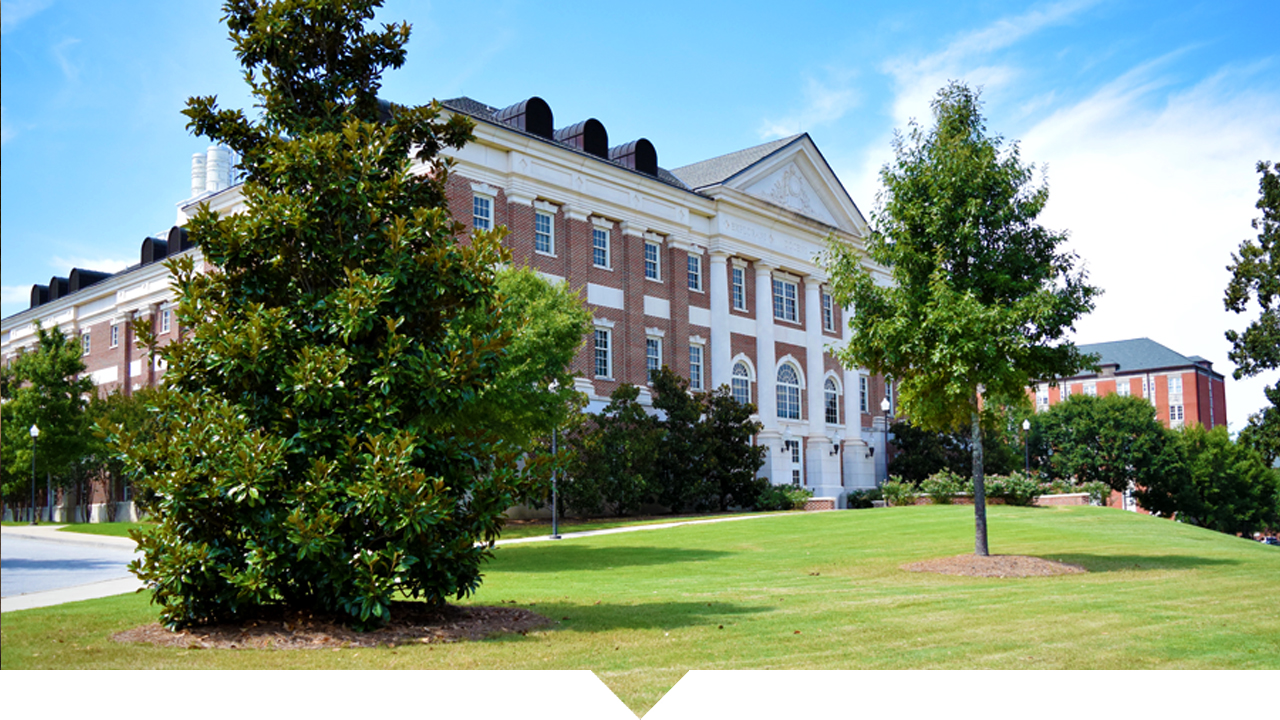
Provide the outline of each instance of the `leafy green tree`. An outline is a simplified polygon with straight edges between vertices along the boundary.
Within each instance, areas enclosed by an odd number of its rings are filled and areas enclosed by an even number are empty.
[[[1131,487],[1147,485],[1171,471],[1172,456],[1169,433],[1156,417],[1156,410],[1147,400],[1113,394],[1102,397],[1075,395],[1039,414],[1033,420],[1035,433],[1043,445],[1042,468],[1053,478],[1070,479],[1079,484],[1102,482],[1122,493]]]
[[[195,133],[229,145],[242,157],[244,213],[224,217],[202,208],[188,226],[214,271],[201,274],[186,257],[171,262],[183,339],[160,350],[168,362],[166,393],[155,401],[160,434],[169,442],[146,443],[135,428],[112,426],[112,438],[140,483],[158,528],[138,537],[144,557],[132,569],[150,588],[169,627],[238,618],[277,604],[339,613],[358,628],[378,625],[389,619],[392,599],[403,596],[439,603],[474,593],[506,508],[536,492],[499,428],[468,413],[508,369],[510,333],[503,329],[495,269],[507,261],[499,231],[477,232],[460,243],[463,227],[450,217],[444,190],[450,164],[438,153],[469,141],[472,124],[458,114],[444,120],[438,104],[416,107],[379,103],[380,73],[403,64],[410,28],[398,23],[371,30],[376,0],[228,0],[224,16],[261,115],[252,121],[239,110],[221,110],[213,97],[192,97],[185,112]],[[425,165],[425,172],[409,172],[413,157]]]
[[[574,456],[570,477],[561,489],[566,505],[578,513],[598,515],[608,511],[619,516],[633,514],[652,496],[655,457],[660,445],[661,431],[656,418],[648,414],[638,401],[639,389],[624,383],[611,394],[610,402],[601,413],[585,423],[570,439]]]
[[[581,409],[583,397],[574,388],[574,378],[568,368],[590,329],[591,316],[578,294],[565,283],[552,284],[527,267],[510,267],[498,271],[496,281],[499,330],[509,338],[503,352],[503,371],[494,381],[481,389],[478,401],[467,406],[456,422],[464,426],[480,425],[492,427],[503,442],[514,448],[525,449],[536,439],[549,436],[554,428],[560,428]],[[482,325],[488,320],[480,317],[467,317],[465,322]]]
[[[656,503],[678,512],[686,508],[705,512],[711,502],[709,487],[704,486],[706,479],[705,466],[708,452],[701,421],[703,409],[701,398],[690,391],[688,381],[666,366],[652,376],[653,407],[663,414],[658,423],[661,430],[660,444],[653,463],[653,476],[650,483]]]
[[[768,483],[757,478],[757,472],[764,462],[765,447],[751,444],[761,426],[750,419],[755,407],[735,401],[727,385],[707,393],[691,393],[687,380],[664,366],[653,378],[654,407],[665,414],[659,422],[662,433],[654,467],[655,501],[675,512],[689,510],[700,512],[715,510],[726,511],[732,506],[752,507]]]
[[[1034,183],[1034,166],[1023,165],[1016,142],[1006,150],[1000,137],[988,137],[977,92],[954,82],[939,92],[932,105],[937,125],[927,132],[913,122],[908,134],[895,136],[896,159],[881,170],[883,186],[867,247],[870,261],[890,272],[893,282],[881,285],[866,266],[861,252],[832,238],[825,259],[836,300],[857,307],[850,321],[852,340],[838,355],[845,366],[862,366],[900,380],[899,398],[903,412],[922,428],[940,430],[970,429],[975,507],[975,553],[988,555],[980,396],[1011,397],[1023,392],[1032,378],[1069,376],[1089,363],[1071,343],[1061,340],[1079,316],[1091,310],[1097,290],[1087,284],[1084,272],[1075,270],[1076,256],[1059,249],[1067,235],[1045,229],[1035,221],[1049,197],[1046,185]]]
[[[972,437],[965,431],[935,431],[919,428],[906,419],[892,424],[893,444],[896,450],[890,462],[889,473],[906,481],[918,483],[943,470],[960,475],[968,475],[972,466]],[[982,441],[984,456],[984,473],[1002,475],[1021,470],[1023,466],[1022,440],[1020,426],[1022,418],[1029,414],[1029,403],[1011,405],[985,401],[981,413]]]
[[[129,427],[136,432],[136,441],[140,443],[158,443],[168,441],[160,434],[156,414],[149,409],[160,403],[160,396],[166,391],[164,386],[137,389],[128,395],[118,390],[104,397],[96,397],[92,399],[87,410],[91,427],[90,458],[94,475],[105,479],[107,495],[106,513],[108,521],[115,521],[115,504],[126,498],[126,489],[134,487],[139,479],[125,462],[124,457],[114,452],[108,440],[109,429],[113,427]]]
[[[727,511],[733,506],[751,507],[756,505],[759,497],[770,486],[767,479],[756,477],[765,460],[766,447],[752,444],[753,438],[764,426],[750,419],[755,410],[754,405],[741,403],[734,398],[730,388],[723,385],[701,396],[704,413],[702,432],[705,438],[704,483],[711,491],[718,510]]]
[[[1263,527],[1274,526],[1280,521],[1280,473],[1267,467],[1261,456],[1251,448],[1232,441],[1225,427],[1220,426],[1208,431],[1199,425],[1193,425],[1174,433],[1172,445],[1177,462],[1165,472],[1152,474],[1133,492],[1137,502],[1149,511],[1225,533],[1247,535]]]
[[[65,483],[72,470],[90,451],[86,407],[95,387],[91,379],[84,375],[83,353],[78,340],[67,337],[59,328],[46,329],[37,325],[37,346],[14,360],[0,379],[0,404],[4,481],[4,497],[7,502],[29,503],[33,445],[28,429],[35,424],[39,429],[35,474],[37,478],[53,478]]]
[[[1263,215],[1253,220],[1252,225],[1258,232],[1257,241],[1245,239],[1229,268],[1232,278],[1227,288],[1224,303],[1227,309],[1238,314],[1248,311],[1251,299],[1256,299],[1262,314],[1248,326],[1243,333],[1228,329],[1226,336],[1233,346],[1228,357],[1238,365],[1232,375],[1237,379],[1280,368],[1280,177],[1270,163],[1260,161],[1257,165],[1260,197],[1256,205]],[[1272,463],[1280,456],[1280,382],[1264,391],[1271,405],[1250,416],[1246,439]]]

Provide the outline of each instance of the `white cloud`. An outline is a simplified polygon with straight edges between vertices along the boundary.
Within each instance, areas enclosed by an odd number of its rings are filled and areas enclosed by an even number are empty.
[[[970,86],[992,91],[1012,84],[1021,73],[1013,66],[992,63],[988,56],[1006,48],[1042,29],[1066,22],[1081,12],[1096,4],[1098,0],[1070,0],[1034,9],[1021,15],[1001,19],[983,28],[959,35],[940,51],[921,58],[897,58],[886,63],[881,69],[895,79],[897,86],[893,108],[894,124],[902,128],[912,118],[924,123],[931,116],[930,103],[938,91],[951,80],[959,80]]]
[[[0,7],[0,33],[7,34],[28,18],[40,12],[52,4],[52,0],[6,0]]]
[[[53,47],[52,51],[56,60],[64,75],[68,80],[75,81],[78,77],[80,71],[78,66],[72,62],[69,56],[69,50],[81,41],[76,38],[66,38]]]
[[[813,78],[807,78],[803,92],[805,103],[803,109],[779,119],[767,119],[763,121],[759,133],[762,140],[784,137],[808,131],[815,127],[837,121],[858,104],[860,97],[851,86],[852,74],[846,73],[830,82],[823,82]]]
[[[1214,362],[1216,370],[1227,376],[1227,404],[1231,429],[1239,430],[1248,415],[1266,403],[1260,391],[1268,376],[1242,381],[1231,380],[1224,330],[1244,327],[1251,318],[1225,312],[1222,299],[1229,275],[1225,267],[1243,239],[1257,235],[1248,224],[1256,214],[1257,187],[1256,160],[1280,157],[1280,94],[1251,89],[1250,79],[1268,71],[1265,66],[1225,68],[1185,90],[1168,92],[1151,62],[1131,71],[1076,105],[1064,108],[1031,129],[1022,143],[1024,157],[1049,164],[1051,201],[1041,219],[1046,226],[1072,231],[1071,245],[1087,260],[1092,282],[1106,290],[1094,313],[1080,321],[1076,340],[1087,343],[1147,336],[1185,355],[1200,355]]]
[[[64,276],[74,268],[114,273],[124,269],[130,265],[130,261],[111,258],[80,256],[54,256],[48,261],[48,265],[60,276]]]
[[[7,109],[0,105],[0,147],[7,145],[12,138],[16,135],[16,131],[10,123],[7,117]]]
[[[0,301],[6,308],[12,304],[16,308],[20,305],[24,305],[30,302],[31,285],[24,285],[22,286],[6,286],[0,287]],[[5,315],[11,314],[7,309]]]

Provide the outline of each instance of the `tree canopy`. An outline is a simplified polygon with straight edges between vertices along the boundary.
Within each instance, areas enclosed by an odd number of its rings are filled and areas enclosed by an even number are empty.
[[[838,354],[845,366],[863,366],[898,379],[900,408],[920,427],[936,430],[971,428],[977,555],[987,554],[979,396],[1010,397],[1023,392],[1032,379],[1070,376],[1090,362],[1062,338],[1080,316],[1090,311],[1098,289],[1088,285],[1074,255],[1061,249],[1067,235],[1046,229],[1035,221],[1048,199],[1047,185],[1035,182],[1035,167],[1022,162],[1017,144],[988,135],[977,91],[953,82],[941,90],[931,104],[936,124],[928,132],[913,122],[907,133],[894,136],[895,159],[881,170],[882,188],[867,245],[869,260],[886,269],[892,280],[882,285],[865,265],[861,252],[833,238],[825,256],[835,299],[856,309],[850,320],[851,342]]]
[[[1261,307],[1261,314],[1242,332],[1227,330],[1226,337],[1233,345],[1228,357],[1238,365],[1233,374],[1236,380],[1280,368],[1280,177],[1271,163],[1259,161],[1256,168],[1259,175],[1259,199],[1255,206],[1263,213],[1251,223],[1258,232],[1257,240],[1245,239],[1227,269],[1233,274],[1225,293],[1224,303],[1227,309],[1238,314],[1249,311],[1253,299]],[[1271,405],[1251,416],[1245,438],[1272,463],[1280,456],[1280,381],[1264,391]]]
[[[35,476],[63,478],[89,451],[88,417],[85,411],[95,387],[92,380],[84,374],[83,352],[78,339],[69,338],[57,327],[47,329],[36,325],[37,343],[34,348],[15,359],[12,365],[0,369],[0,388],[3,441],[4,498],[8,501],[21,501],[28,498],[32,472],[32,440],[28,429],[35,424],[40,430],[36,452]]]
[[[375,0],[230,0],[224,6],[226,22],[261,115],[220,109],[214,97],[192,97],[185,111],[191,131],[232,147],[242,157],[244,213],[222,216],[204,207],[190,220],[189,231],[215,269],[199,273],[188,255],[171,262],[183,339],[160,350],[168,362],[168,392],[156,400],[161,433],[169,442],[145,443],[131,427],[113,426],[113,438],[140,479],[158,528],[138,538],[145,557],[135,567],[171,627],[245,616],[266,605],[283,604],[339,613],[360,628],[387,621],[393,598],[404,596],[438,603],[475,592],[506,507],[537,492],[499,428],[469,413],[510,369],[512,325],[504,325],[497,271],[508,259],[499,230],[474,233],[460,242],[463,229],[448,213],[445,189],[450,164],[439,152],[468,142],[472,125],[460,115],[444,116],[439,104],[409,107],[378,101],[381,73],[403,64],[410,28],[398,23],[371,30]]]
[[[1033,433],[1039,446],[1042,466],[1052,478],[1073,479],[1076,483],[1102,482],[1117,491],[1124,492],[1132,486],[1147,485],[1171,469],[1169,433],[1156,417],[1156,409],[1145,399],[1111,394],[1104,397],[1075,395],[1033,418]]]

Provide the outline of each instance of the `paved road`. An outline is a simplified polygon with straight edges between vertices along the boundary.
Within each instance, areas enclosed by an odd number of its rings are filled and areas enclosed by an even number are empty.
[[[0,608],[4,612],[130,592],[140,584],[127,570],[127,565],[135,556],[132,540],[127,539],[58,532],[51,526],[5,527],[0,542]]]

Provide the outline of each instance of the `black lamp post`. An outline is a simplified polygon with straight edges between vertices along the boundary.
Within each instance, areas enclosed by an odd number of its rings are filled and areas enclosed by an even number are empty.
[[[1024,474],[1029,475],[1029,436],[1030,424],[1029,419],[1024,419],[1022,426],[1024,434],[1024,453],[1025,457],[1024,462]]]
[[[886,395],[882,400],[881,407],[884,417],[884,460],[886,467],[886,481],[889,477],[888,462],[888,446],[889,424],[889,416],[891,405],[888,395],[888,390],[886,385]]]
[[[30,525],[38,525],[35,502],[36,468],[36,450],[37,440],[40,431],[37,425],[33,424],[30,428],[29,432],[32,439],[32,470],[31,491],[30,496],[31,518]]]
[[[551,479],[552,483],[552,539],[561,539],[558,529],[558,471],[555,463],[555,458],[558,452],[558,426],[553,426],[552,443],[552,448],[553,462]],[[558,382],[553,380],[549,386],[549,390],[553,393],[557,392],[559,387]]]

